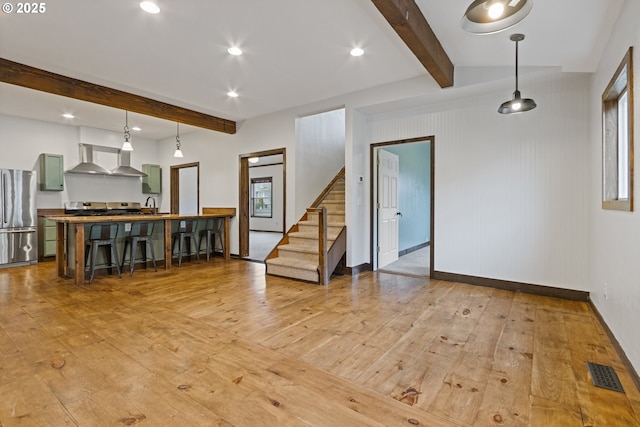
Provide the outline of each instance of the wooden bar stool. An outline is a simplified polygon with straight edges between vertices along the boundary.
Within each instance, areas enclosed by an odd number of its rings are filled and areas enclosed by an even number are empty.
[[[121,266],[123,270],[128,246],[130,249],[130,257],[129,261],[130,269],[130,276],[132,276],[135,266],[136,254],[138,247],[142,244],[141,248],[143,264],[146,269],[146,262],[147,258],[146,254],[147,246],[148,245],[150,249],[151,257],[155,271],[157,271],[156,259],[155,257],[153,240],[152,236],[155,224],[153,221],[145,222],[138,221],[132,223],[130,234],[125,239],[123,251],[123,256]]]
[[[90,253],[91,255],[91,261],[89,266],[90,272],[90,279],[89,283],[91,284],[94,278],[95,274],[98,250],[101,246],[105,251],[105,257],[108,268],[109,274],[112,274],[112,267],[115,265],[118,275],[121,279],[121,274],[120,267],[118,263],[118,256],[116,242],[116,238],[118,230],[118,223],[91,224],[89,235],[85,242],[85,266]],[[108,250],[107,246],[111,248]]]
[[[185,240],[187,244],[187,254],[191,254],[191,242],[195,247],[195,253],[197,261],[199,262],[199,251],[197,247],[198,240],[196,235],[197,221],[196,219],[188,219],[184,220],[180,220],[178,231],[172,233],[172,254],[174,250],[177,242],[179,247],[178,254],[178,266],[181,266],[182,259],[184,252]]]
[[[200,253],[202,250],[202,238],[206,239],[206,260],[209,262],[210,256],[215,253],[216,237],[217,235],[221,243],[223,252],[224,252],[224,243],[222,237],[222,220],[215,218],[207,218],[205,228],[200,231],[199,234],[198,246]]]

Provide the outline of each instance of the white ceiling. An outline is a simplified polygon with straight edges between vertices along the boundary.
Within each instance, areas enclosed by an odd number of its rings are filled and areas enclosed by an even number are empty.
[[[45,3],[46,11],[41,14],[0,13],[0,57],[67,76],[122,90],[227,119],[238,121],[364,89],[420,76],[431,77],[369,0],[157,0],[162,13],[150,16],[138,7],[139,0],[58,0]],[[416,0],[455,67],[484,67],[500,69],[513,65],[514,45],[509,39],[510,33],[521,32],[527,36],[520,46],[520,65],[524,67],[558,67],[571,72],[594,72],[624,0],[534,0],[533,10],[526,19],[511,29],[492,35],[479,36],[466,33],[460,28],[460,19],[471,0]],[[122,131],[125,114],[121,111],[1,83],[0,88],[0,114],[37,118],[41,120]],[[158,139],[175,135],[175,124],[130,113],[129,126],[140,124],[145,138]],[[239,46],[246,52],[238,58],[225,52],[229,46]],[[357,45],[366,50],[362,57],[350,57],[349,50]],[[73,112],[77,117],[71,121],[60,116],[64,112]],[[226,97],[229,90],[238,91],[239,98]],[[190,129],[181,125],[181,133]]]

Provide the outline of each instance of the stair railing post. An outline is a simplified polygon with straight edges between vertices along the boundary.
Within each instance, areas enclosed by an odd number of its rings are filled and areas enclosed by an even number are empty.
[[[320,211],[318,216],[319,244],[319,263],[320,277],[319,277],[321,285],[327,285],[329,281],[329,277],[327,269],[327,235],[328,237],[327,228],[327,207],[322,207]]]

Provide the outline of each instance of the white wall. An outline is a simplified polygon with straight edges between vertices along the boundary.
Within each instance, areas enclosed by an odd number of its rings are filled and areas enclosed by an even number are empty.
[[[296,186],[295,203],[295,212],[298,219],[326,187],[334,176],[345,166],[345,110],[341,108],[336,110],[324,112],[296,119],[296,182],[300,185]]]
[[[359,141],[363,144],[435,135],[435,195],[434,268],[439,271],[573,289],[588,290],[588,198],[589,166],[587,144],[589,137],[589,76],[580,74],[567,75],[556,73],[528,77],[521,80],[520,88],[524,96],[535,98],[539,108],[525,114],[506,116],[497,113],[497,107],[512,95],[509,91],[499,90],[442,104],[369,116],[370,139]]]
[[[185,215],[196,215],[200,213],[198,209],[198,178],[199,168],[194,166],[192,167],[182,168],[178,170],[179,176],[179,194],[178,213]]]
[[[273,165],[257,166],[249,168],[249,178],[272,178],[272,214],[271,218],[257,217],[249,217],[249,229],[255,231],[265,231],[282,232],[283,228],[284,206],[283,207],[284,199],[283,164],[275,164]]]
[[[623,8],[598,68],[592,79],[591,90],[591,136],[589,141],[590,165],[592,171],[590,183],[590,224],[591,234],[589,243],[590,251],[590,261],[589,280],[592,300],[630,359],[637,372],[640,372],[640,342],[638,331],[640,323],[640,287],[638,283],[640,276],[640,214],[638,214],[640,181],[638,173],[640,169],[640,156],[638,156],[638,135],[640,111],[640,89],[636,83],[634,102],[634,120],[636,132],[635,181],[634,195],[635,203],[635,212],[622,212],[601,209],[602,184],[601,180],[602,158],[601,96],[629,47],[634,45],[634,82],[640,82],[640,68],[637,55],[640,42],[640,28],[637,23],[640,12],[640,1],[625,1]]]
[[[0,115],[0,144],[5,152],[0,162],[0,167],[18,169],[39,170],[38,157],[40,153],[62,154],[64,158],[64,170],[70,169],[79,163],[79,153],[78,142],[120,148],[124,139],[123,134],[99,129],[58,124],[9,116]],[[135,177],[103,176],[95,176],[80,174],[64,174],[65,185],[64,192],[37,191],[37,208],[63,208],[66,201],[137,201],[144,203],[146,195],[142,194],[141,178]],[[157,141],[132,136],[134,150],[131,156],[131,166],[141,170],[141,163],[157,163]],[[94,152],[94,161],[109,170],[117,167],[117,156],[112,153]]]

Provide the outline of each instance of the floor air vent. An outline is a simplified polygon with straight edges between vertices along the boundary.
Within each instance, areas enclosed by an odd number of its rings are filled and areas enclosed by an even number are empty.
[[[591,362],[586,362],[593,382],[595,386],[619,392],[624,392],[623,388],[615,371],[611,366],[603,365]]]

